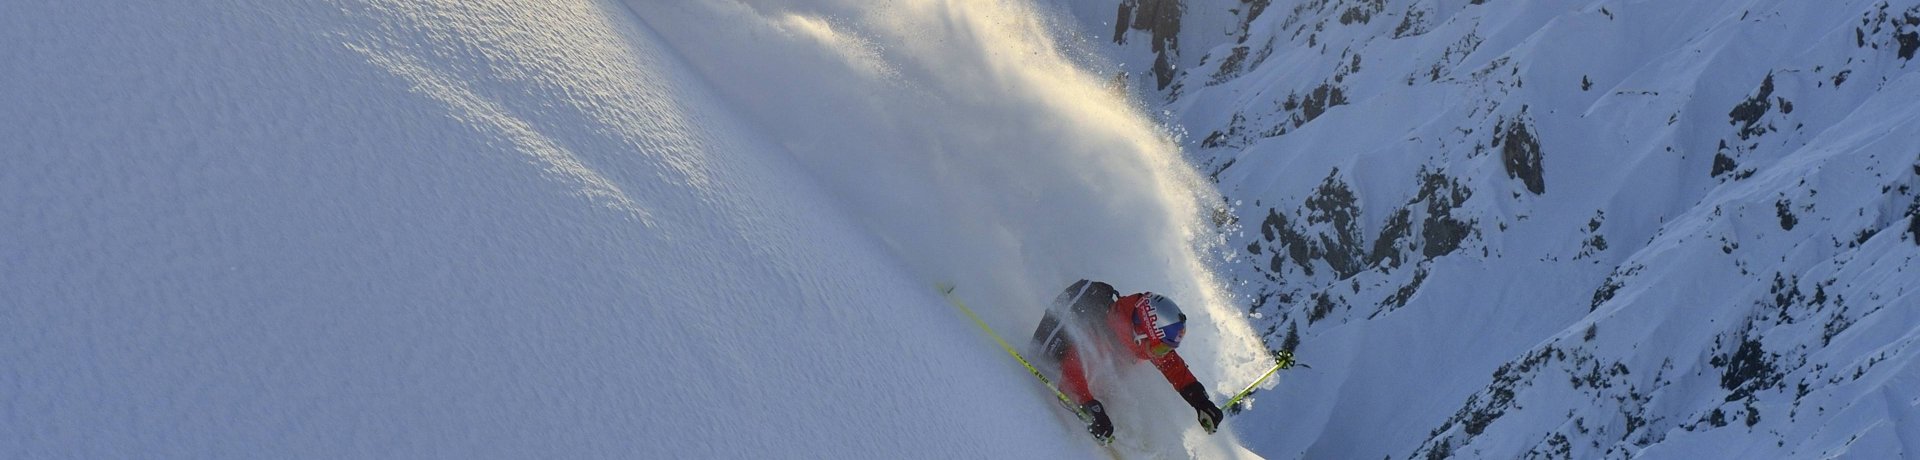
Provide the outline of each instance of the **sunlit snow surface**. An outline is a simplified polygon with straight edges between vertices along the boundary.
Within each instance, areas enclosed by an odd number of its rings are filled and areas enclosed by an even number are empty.
[[[1043,458],[1105,456],[1023,371],[930,290],[932,281],[955,281],[995,327],[1020,340],[1055,290],[1082,276],[1180,298],[1198,323],[1183,351],[1218,398],[1261,372],[1261,347],[1207,268],[1215,237],[1201,218],[1216,199],[1161,130],[1058,54],[1040,17],[1011,2],[805,2],[355,1],[112,5],[30,0],[0,4],[0,302],[0,453],[8,458],[769,458]],[[1107,388],[1128,457],[1246,456],[1230,430],[1210,437],[1151,370],[1121,373]]]
[[[1113,40],[1115,0],[477,0],[105,3],[0,1],[0,458],[1074,458],[1078,457],[1477,458],[1898,458],[1920,450],[1920,353],[1920,214],[1919,3],[1913,0],[1674,2],[1635,0],[1185,0],[1172,86],[1155,87],[1148,30]],[[1020,343],[1058,288],[1083,277],[1174,296],[1197,321],[1182,352],[1218,400],[1264,371],[1262,349],[1298,326],[1302,361],[1211,437],[1148,366],[1100,367],[1096,376],[1122,442],[1098,448],[1048,394],[930,288],[947,281],[1001,333]],[[1426,230],[1439,209],[1472,229],[1445,251]],[[1542,155],[1537,180],[1506,165],[1527,139]],[[1292,252],[1316,243],[1358,258]]]

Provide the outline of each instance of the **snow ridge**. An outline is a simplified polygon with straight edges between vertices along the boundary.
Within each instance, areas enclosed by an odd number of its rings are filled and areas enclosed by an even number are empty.
[[[1240,252],[1229,271],[1271,343],[1300,342],[1300,359],[1317,365],[1262,396],[1292,410],[1252,414],[1273,429],[1241,431],[1251,450],[1272,457],[1382,458],[1490,458],[1910,456],[1916,396],[1902,384],[1914,373],[1915,270],[1920,259],[1920,159],[1911,148],[1916,130],[1914,53],[1920,46],[1920,5],[1910,1],[1786,2],[1263,0],[1135,1],[1120,11],[1180,9],[1178,48],[1153,49],[1138,42],[1151,31],[1110,26],[1115,7],[1103,2],[1060,2],[1088,30],[1111,31],[1112,73],[1191,134],[1181,140],[1233,205],[1241,231],[1228,242]],[[1179,70],[1165,85],[1149,69],[1164,60]]]

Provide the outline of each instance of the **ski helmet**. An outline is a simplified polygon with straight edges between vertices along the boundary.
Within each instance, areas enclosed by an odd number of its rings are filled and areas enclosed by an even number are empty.
[[[1186,318],[1176,303],[1162,295],[1151,293],[1145,293],[1145,300],[1136,304],[1132,320],[1136,335],[1136,340],[1154,357],[1163,356],[1178,346],[1184,335],[1184,322]]]

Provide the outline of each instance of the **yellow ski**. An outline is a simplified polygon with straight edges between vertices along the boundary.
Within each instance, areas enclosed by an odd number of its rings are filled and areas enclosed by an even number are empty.
[[[1061,404],[1076,415],[1084,423],[1092,423],[1092,417],[1072,402],[1071,398],[1059,389],[1045,375],[1026,359],[1012,346],[993,330],[955,295],[955,286],[951,284],[941,283],[934,285],[947,301],[960,310],[1002,347],[1004,351],[1013,357],[1054,394]],[[1112,443],[1112,438],[1100,439],[1102,444]]]

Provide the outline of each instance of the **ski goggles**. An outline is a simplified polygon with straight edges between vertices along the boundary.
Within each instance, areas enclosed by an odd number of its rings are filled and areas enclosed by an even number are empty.
[[[1156,358],[1164,356],[1174,350],[1179,344],[1180,340],[1184,333],[1184,322],[1170,325],[1156,330],[1154,335],[1144,334],[1137,334],[1134,339],[1144,345],[1150,356]]]
[[[1150,340],[1151,344],[1148,348],[1152,356],[1157,357],[1164,356],[1174,350],[1179,345],[1180,341],[1184,334],[1184,320],[1183,322],[1172,324],[1160,329],[1161,337],[1157,340]]]
[[[1165,356],[1173,351],[1175,348],[1163,342],[1154,342],[1149,346],[1148,351],[1152,357],[1157,358]]]

